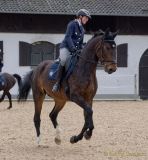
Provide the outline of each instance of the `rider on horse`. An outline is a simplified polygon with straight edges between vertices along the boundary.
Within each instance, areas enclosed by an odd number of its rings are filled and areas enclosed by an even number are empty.
[[[90,12],[85,9],[81,9],[77,12],[76,16],[78,17],[76,19],[69,22],[67,28],[65,35],[65,37],[60,46],[60,56],[59,54],[60,63],[57,76],[57,81],[54,85],[52,90],[53,92],[57,92],[58,91],[60,87],[60,83],[65,64],[67,57],[71,54],[69,53],[74,53],[78,50],[82,49],[83,45],[84,31],[83,25],[85,25],[91,17]]]

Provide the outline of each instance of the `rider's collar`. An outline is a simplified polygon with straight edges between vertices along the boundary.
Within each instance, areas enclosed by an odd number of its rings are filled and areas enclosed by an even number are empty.
[[[75,20],[78,22],[79,26],[82,26],[81,21],[77,19]]]

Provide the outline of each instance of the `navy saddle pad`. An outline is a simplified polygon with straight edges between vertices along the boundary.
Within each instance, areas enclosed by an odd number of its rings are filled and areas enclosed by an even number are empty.
[[[68,79],[68,78],[74,69],[75,66],[77,62],[77,56],[75,55],[70,55],[66,62],[65,69],[65,71],[63,75],[64,79]],[[52,80],[56,80],[59,66],[60,64],[60,60],[56,60],[54,64],[52,64],[49,70],[49,79]]]
[[[56,80],[58,69],[60,63],[58,62],[60,61],[55,61],[51,66],[49,70],[49,79],[52,80]]]

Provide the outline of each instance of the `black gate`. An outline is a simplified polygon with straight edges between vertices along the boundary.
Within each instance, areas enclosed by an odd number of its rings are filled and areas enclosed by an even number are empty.
[[[141,99],[148,99],[148,49],[147,49],[142,56],[140,60],[139,67],[139,95]]]

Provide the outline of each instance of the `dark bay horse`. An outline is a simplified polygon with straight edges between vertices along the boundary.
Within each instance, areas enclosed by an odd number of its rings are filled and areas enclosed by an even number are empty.
[[[7,96],[9,100],[9,107],[7,109],[13,108],[12,107],[11,93],[9,92],[11,88],[15,85],[17,79],[18,85],[20,88],[21,84],[21,78],[18,74],[14,74],[12,75],[8,73],[1,73],[0,76],[0,91],[3,91],[3,93],[0,99],[0,101],[1,103],[4,99],[6,95],[7,95]]]
[[[36,130],[38,142],[39,144],[40,130],[40,120],[41,122],[40,116],[42,108],[43,101],[46,94],[54,99],[55,103],[54,107],[49,115],[55,129],[56,129],[56,133],[55,142],[59,145],[61,141],[60,136],[59,126],[57,120],[58,113],[61,111],[67,101],[71,101],[74,102],[81,107],[84,111],[84,118],[85,120],[84,125],[81,131],[78,135],[72,136],[70,140],[71,143],[76,143],[84,137],[87,139],[91,138],[94,127],[93,120],[93,112],[92,108],[93,98],[95,96],[97,89],[97,82],[96,75],[97,63],[100,62],[104,67],[105,72],[110,74],[116,71],[117,67],[116,62],[116,45],[114,39],[118,33],[113,33],[107,30],[102,34],[97,34],[92,37],[88,42],[84,48],[79,56],[78,61],[74,70],[67,81],[67,85],[69,86],[69,92],[65,94],[65,86],[63,82],[60,90],[56,93],[52,93],[52,88],[55,81],[49,80],[48,75],[49,69],[53,63],[53,61],[44,61],[40,64],[34,70],[29,72],[24,78],[22,82],[22,86],[19,93],[19,101],[25,101],[31,88],[33,92],[33,97],[35,106],[34,123]]]

